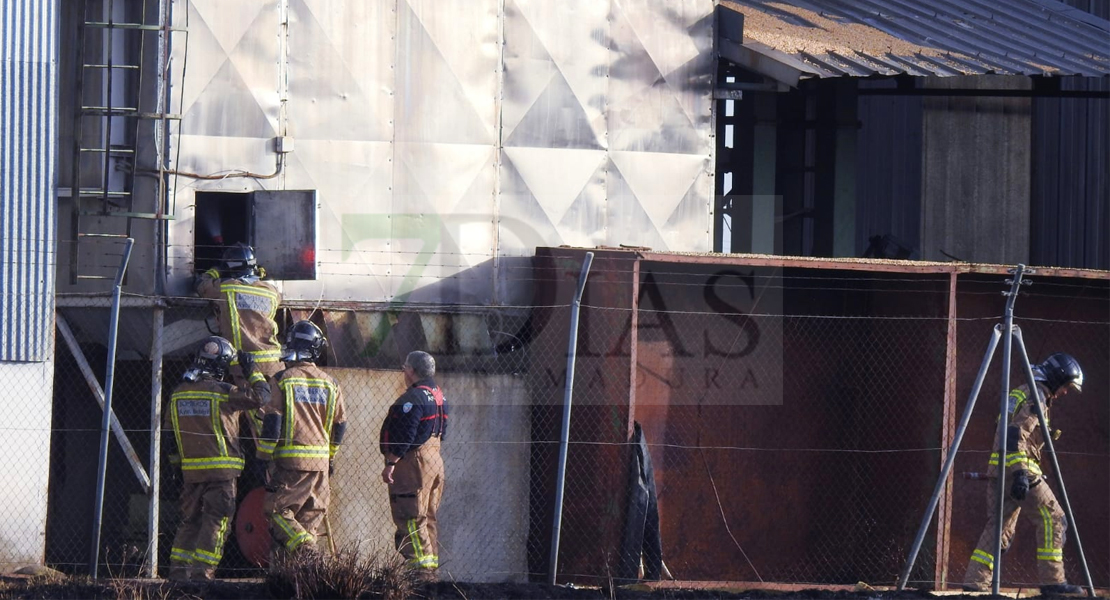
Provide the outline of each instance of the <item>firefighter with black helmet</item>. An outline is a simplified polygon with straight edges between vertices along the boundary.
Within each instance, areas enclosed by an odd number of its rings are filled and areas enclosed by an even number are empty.
[[[1043,594],[1083,594],[1082,588],[1067,583],[1063,563],[1063,549],[1067,526],[1064,513],[1043,475],[1040,463],[1046,432],[1042,431],[1035,407],[1036,398],[1031,397],[1029,387],[1023,384],[1009,393],[1009,422],[1006,452],[1000,453],[997,432],[988,466],[987,477],[992,480],[1004,476],[1010,490],[1003,507],[1002,549],[1008,548],[1013,538],[1019,516],[1024,516],[1036,529],[1037,548],[1036,555],[1037,568]],[[1083,372],[1077,360],[1069,354],[1059,352],[1050,355],[1044,362],[1033,368],[1037,394],[1042,400],[1045,422],[1049,423],[1049,411],[1054,401],[1071,392],[1082,393]],[[994,565],[993,552],[996,536],[998,509],[997,486],[989,485],[987,491],[988,521],[970,558],[964,581],[964,589],[971,591],[985,591],[990,588]]]
[[[238,356],[244,375],[250,383],[250,388],[241,388],[224,381],[236,352],[225,338],[213,336],[203,341],[192,365],[185,373],[182,381],[172,393],[164,422],[172,464],[181,470],[183,485],[181,495],[182,520],[171,546],[169,578],[174,579],[212,579],[221,559],[231,520],[235,510],[237,480],[244,466],[244,459],[239,447],[239,412],[258,408],[269,400],[270,387],[262,374],[255,371],[252,356],[242,351]]]
[[[445,472],[440,450],[448,421],[448,408],[442,392],[435,382],[435,359],[424,351],[415,351],[408,354],[402,368],[408,390],[392,404],[380,430],[380,450],[386,461],[380,478],[388,485],[391,514],[396,527],[395,546],[410,567],[414,568],[425,580],[435,580],[439,564],[437,515],[445,484]]]
[[[347,426],[343,399],[338,384],[317,365],[327,341],[323,333],[312,321],[300,320],[286,332],[283,359],[288,366],[275,377],[276,385],[273,401],[262,408],[263,429],[258,454],[260,460],[271,461],[263,509],[269,520],[272,537],[283,550],[291,554],[306,549],[315,550],[317,537],[321,534],[330,500],[330,476],[334,471],[334,458],[344,438]]]
[[[281,293],[271,284],[262,280],[266,271],[257,264],[253,247],[242,243],[236,243],[225,250],[219,267],[214,267],[198,276],[196,290],[199,296],[213,300],[219,323],[220,335],[228,339],[236,350],[244,350],[252,355],[258,371],[270,379],[285,366],[280,362],[281,348],[277,338],[278,326],[275,317],[282,300]],[[233,360],[231,375],[237,383],[241,383],[239,364]]]

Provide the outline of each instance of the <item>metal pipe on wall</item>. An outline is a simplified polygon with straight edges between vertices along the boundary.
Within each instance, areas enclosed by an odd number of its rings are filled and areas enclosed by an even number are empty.
[[[556,479],[556,494],[549,564],[549,584],[554,585],[556,581],[557,567],[565,483],[565,475],[569,441],[570,420],[573,392],[574,372],[581,300],[588,275],[594,256],[593,252],[586,252],[571,307],[568,343],[567,366],[562,424]]]
[[[134,243],[134,239],[126,237],[121,260],[114,283],[109,325],[108,353],[105,380],[105,403],[101,427],[97,481],[96,488],[90,564],[90,577],[96,578],[97,574],[103,505],[106,474],[109,433],[111,423],[113,390],[121,290],[124,276]]]

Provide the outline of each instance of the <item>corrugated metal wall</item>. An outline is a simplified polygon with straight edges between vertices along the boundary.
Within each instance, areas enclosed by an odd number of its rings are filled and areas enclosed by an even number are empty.
[[[1110,124],[1110,101],[1103,99],[1071,98],[1036,98],[1033,104],[1031,216],[1030,260],[1032,264],[1102,269],[1110,269]],[[1110,90],[1110,79],[1080,78],[1061,79],[1061,88],[1068,90]]]
[[[57,33],[55,3],[47,0],[3,0],[0,4],[0,292],[0,361],[44,361],[50,356],[53,323],[54,255],[54,214],[56,85],[55,80]]]
[[[857,255],[862,256],[869,246],[869,237],[891,235],[914,252],[912,258],[921,258],[922,128],[922,98],[910,96],[871,96],[860,94],[858,112],[860,125],[857,155],[856,242]],[[873,87],[872,81],[860,80],[860,88]]]

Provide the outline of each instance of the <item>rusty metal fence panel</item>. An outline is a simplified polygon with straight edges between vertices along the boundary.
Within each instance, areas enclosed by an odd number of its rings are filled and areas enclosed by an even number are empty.
[[[599,250],[587,285],[579,335],[558,580],[594,585],[618,578],[627,533],[632,430],[639,422],[653,463],[664,564],[672,577],[684,581],[894,585],[935,482],[954,418],[962,410],[991,328],[1000,319],[1002,275],[909,270],[786,266],[734,257],[717,259]],[[449,481],[441,513],[443,576],[469,581],[543,580],[547,571],[565,371],[569,300],[581,263],[582,250],[541,250],[529,272],[538,287],[530,307],[290,306],[281,311],[280,327],[306,317],[323,326],[330,343],[324,365],[344,389],[351,426],[334,475],[332,521],[337,542],[369,552],[391,552],[392,529],[376,436],[387,407],[404,387],[398,367],[409,349],[424,348],[437,357],[439,381],[452,407],[452,429],[444,445]],[[1110,287],[1107,280],[1037,276],[1017,304],[1018,320],[1035,361],[1056,349],[1071,352],[1086,366],[1086,394],[1067,398],[1052,414],[1052,424],[1065,431],[1057,447],[1096,586],[1110,586],[1110,503],[1104,493],[1110,483],[1110,412],[1106,366],[1110,357]],[[75,348],[59,336],[56,353],[46,563],[80,573],[88,561],[99,410],[74,348],[86,359],[93,378],[103,378],[108,300],[60,297],[58,315],[74,333]],[[208,306],[194,298],[155,299],[130,297],[121,314],[114,408],[143,468],[149,464],[153,348],[161,344],[164,403],[205,335]],[[1001,382],[996,359],[956,463],[954,480],[910,577],[911,585],[958,584],[985,517],[983,482],[964,477],[984,470]],[[149,566],[149,503],[116,439],[112,438],[101,554],[105,573],[134,576]],[[176,524],[178,486],[162,456],[158,563],[164,567]],[[1003,585],[1036,584],[1032,533],[1022,526],[1004,567]],[[232,537],[219,576],[257,576]],[[1080,581],[1074,548],[1064,549],[1070,579]],[[240,495],[258,486],[248,469],[240,481]]]

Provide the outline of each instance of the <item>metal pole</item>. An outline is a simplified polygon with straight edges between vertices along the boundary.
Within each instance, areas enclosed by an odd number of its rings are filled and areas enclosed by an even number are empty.
[[[1075,542],[1086,580],[1089,597],[1095,597],[1096,593],[1081,542],[1074,516],[1067,493],[1055,450],[1053,440],[1043,408],[1038,390],[1021,333],[1020,327],[1014,327],[1013,335],[1016,339],[1028,385],[1035,400],[1034,406],[1048,451],[1048,455],[1051,459],[1055,479],[1060,491],[1060,495],[1068,522],[1071,535]]]
[[[94,519],[92,537],[92,548],[90,562],[90,577],[96,578],[97,574],[103,505],[110,423],[111,423],[113,386],[122,281],[126,270],[134,241],[131,237],[125,239],[123,253],[114,284],[108,332],[108,351],[105,380],[105,405],[102,418],[97,481],[95,496]]]
[[[1002,535],[1004,524],[1003,515],[1006,496],[1006,481],[1005,472],[1008,428],[1009,424],[1009,390],[1011,370],[1013,309],[1025,267],[1022,263],[1013,270],[1014,278],[1006,283],[1011,283],[1011,289],[1008,293],[1004,316],[1004,329],[1001,397],[998,438],[999,444],[997,449],[999,465],[997,518],[992,577],[992,594],[999,595],[1002,546]]]
[[[951,448],[948,452],[925,514],[916,535],[905,567],[898,582],[897,590],[904,590],[938,503],[942,491],[950,474],[957,452],[973,412],[974,407],[1002,333],[1002,325],[996,325],[994,329],[985,355],[969,396],[968,402],[960,421]]]
[[[572,404],[574,374],[580,307],[585,284],[594,256],[593,252],[587,252],[580,273],[574,298],[571,305],[568,346],[567,365],[562,421],[557,472],[555,505],[549,563],[549,583],[553,586],[556,582],[557,566],[565,483],[565,475],[569,440],[570,420]]]
[[[158,545],[160,506],[159,502],[160,482],[160,448],[162,415],[161,410],[163,356],[163,338],[164,308],[155,306],[153,313],[151,356],[151,398],[150,469],[151,483],[148,500],[148,540],[147,577],[156,578],[158,573]]]

